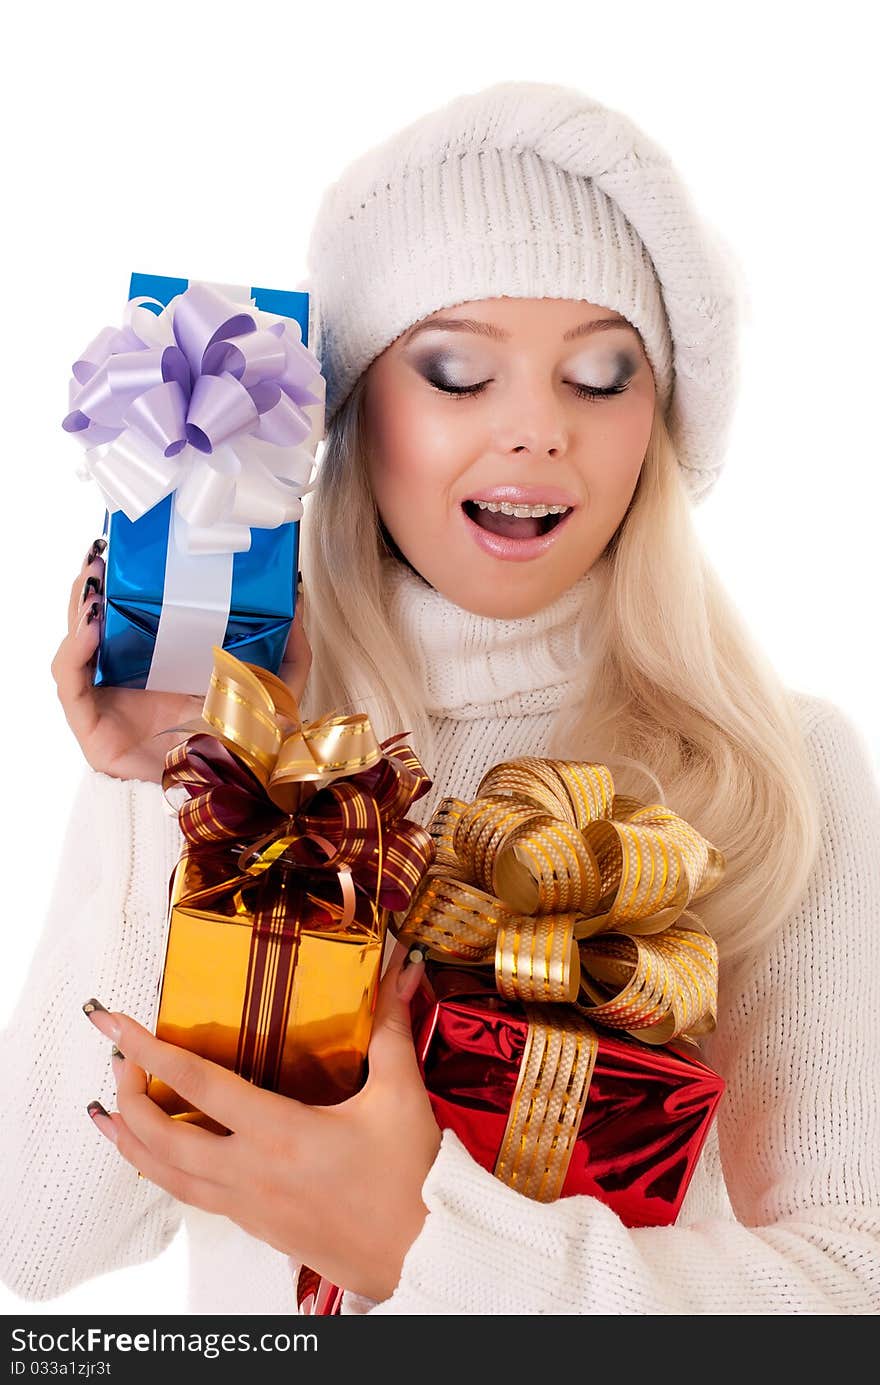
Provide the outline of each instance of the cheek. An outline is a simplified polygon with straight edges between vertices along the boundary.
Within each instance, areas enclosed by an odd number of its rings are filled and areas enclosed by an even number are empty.
[[[584,475],[591,503],[595,507],[612,510],[629,501],[637,483],[650,437],[654,410],[648,401],[648,407],[636,407],[597,428],[585,452]]]
[[[416,496],[425,504],[442,499],[454,485],[457,472],[461,469],[463,453],[460,421],[456,423],[453,410],[447,401],[434,402],[420,393],[418,398],[399,391],[392,408],[377,408],[370,419],[370,476],[374,495],[381,510],[387,515],[402,507],[412,514]]]

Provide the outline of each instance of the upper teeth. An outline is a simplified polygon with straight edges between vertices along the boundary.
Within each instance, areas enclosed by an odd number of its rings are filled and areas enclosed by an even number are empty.
[[[550,514],[558,514],[567,511],[570,507],[563,505],[556,505],[540,504],[530,505],[505,502],[498,503],[475,500],[474,503],[480,508],[494,513],[499,511],[504,514],[519,517],[540,517]]]

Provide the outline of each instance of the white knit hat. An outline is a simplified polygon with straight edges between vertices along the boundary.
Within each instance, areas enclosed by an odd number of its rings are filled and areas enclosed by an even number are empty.
[[[322,197],[308,247],[306,288],[312,296],[310,342],[327,380],[326,417],[329,421],[369,363],[411,325],[443,307],[500,296],[582,299],[619,312],[640,331],[691,499],[706,496],[720,470],[738,382],[739,309],[747,297],[739,265],[718,232],[700,218],[669,159],[629,118],[570,88],[534,82],[505,82],[462,96],[416,121],[350,164]]]

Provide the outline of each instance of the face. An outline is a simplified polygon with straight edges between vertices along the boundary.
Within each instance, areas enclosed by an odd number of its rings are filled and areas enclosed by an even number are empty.
[[[370,365],[365,382],[364,414],[370,482],[381,518],[402,555],[431,585],[462,608],[484,616],[507,617],[532,614],[562,594],[593,565],[618,527],[635,489],[651,431],[655,400],[654,378],[638,332],[615,313],[581,300],[501,298],[445,308],[411,327]]]

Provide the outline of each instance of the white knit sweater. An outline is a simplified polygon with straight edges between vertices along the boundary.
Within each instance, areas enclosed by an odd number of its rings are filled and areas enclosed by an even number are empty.
[[[596,1199],[584,1195],[540,1205],[512,1191],[475,1163],[450,1131],[422,1188],[429,1215],[406,1257],[398,1288],[380,1305],[346,1293],[343,1312],[386,1314],[868,1314],[880,1307],[880,798],[867,746],[847,716],[826,700],[794,693],[824,801],[821,850],[801,905],[732,987],[722,984],[717,1029],[703,1045],[703,1056],[728,1082],[719,1113],[675,1227],[631,1230]],[[49,910],[20,1003],[3,1040],[1,1273],[7,1286],[24,1299],[51,1299],[91,1276],[156,1257],[185,1219],[190,1255],[190,1313],[290,1313],[296,1310],[288,1258],[221,1218],[184,1205],[137,1175],[94,1130],[84,1111],[92,1096],[114,1105],[108,1046],[83,1019],[80,1003],[91,994],[149,1024],[164,956],[167,884],[183,838],[157,784],[117,780],[86,770],[70,815]],[[446,792],[469,797],[489,764],[524,753],[540,753],[554,712],[590,658],[579,633],[602,584],[588,575],[549,608],[532,617],[500,621],[471,615],[450,604],[401,564],[386,564],[389,608],[405,653],[421,671],[436,739],[433,788],[411,811],[423,823]]]

